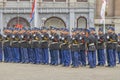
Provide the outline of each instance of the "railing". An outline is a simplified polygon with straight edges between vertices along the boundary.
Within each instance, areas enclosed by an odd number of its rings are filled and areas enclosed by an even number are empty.
[[[94,4],[87,2],[69,2],[71,3],[67,2],[38,2],[37,4],[38,8],[94,8]],[[1,3],[0,4],[1,5],[3,5],[4,8],[10,8],[8,7],[15,8],[19,7],[22,8],[31,8],[32,6],[32,2],[23,2],[25,3],[21,2],[8,2],[4,3],[5,4]]]

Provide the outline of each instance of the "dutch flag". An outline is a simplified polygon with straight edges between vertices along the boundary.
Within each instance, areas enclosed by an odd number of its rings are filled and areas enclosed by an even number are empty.
[[[36,1],[37,0],[34,0],[32,4],[32,11],[30,15],[30,19],[31,18],[29,22],[31,23],[34,18],[35,14]]]

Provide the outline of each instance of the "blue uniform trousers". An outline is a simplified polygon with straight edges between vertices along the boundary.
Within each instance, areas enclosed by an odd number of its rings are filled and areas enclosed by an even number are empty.
[[[2,54],[3,56],[2,52],[2,48],[0,48],[0,62],[2,62]]]
[[[48,48],[42,48],[42,55],[43,59],[42,57],[43,61],[41,61],[45,64],[48,64],[49,63],[49,59]]]
[[[71,53],[72,57],[72,63],[73,67],[78,67],[79,66],[78,55],[79,52],[75,51],[74,51]]]
[[[35,64],[35,53],[33,48],[28,48],[29,58],[29,62]]]
[[[98,65],[102,65],[101,66],[105,65],[105,56],[104,49],[99,49],[97,50],[98,56],[97,54],[98,60]]]
[[[27,48],[21,48],[21,53],[22,57],[21,55],[22,59],[22,63],[29,63],[29,57]]]
[[[79,50],[78,57],[78,62],[80,66],[82,64],[81,59],[81,52]]]
[[[7,47],[8,58],[8,62],[14,62],[14,55],[13,48],[9,47]]]
[[[108,66],[113,67],[114,65],[114,60],[113,49],[107,49],[107,60]]]
[[[18,63],[19,61],[20,63],[20,53],[19,48],[12,48],[13,50],[14,62]]]
[[[119,62],[118,63],[120,64],[120,51],[116,53],[118,53],[118,60]]]
[[[71,65],[75,64],[74,63],[74,53],[73,55],[74,51],[71,51],[71,61],[72,61]]]
[[[59,50],[59,56],[60,64],[63,64],[62,55],[62,50]]]
[[[4,46],[4,61],[7,62],[8,62],[8,55],[7,48],[8,47]]]
[[[41,59],[40,48],[34,48],[35,56],[35,62],[36,64],[40,64],[41,63]]]
[[[68,50],[63,50],[63,65],[65,66],[69,66],[70,64],[70,51]]]
[[[86,55],[85,50],[80,50],[80,52],[79,52],[81,56],[80,55],[81,59],[80,57],[81,61],[81,65],[83,66],[86,66]]]
[[[116,66],[116,49],[113,49],[113,53],[114,59],[114,66]]]
[[[59,50],[50,50],[51,58],[51,64],[54,65],[58,65],[58,62]]]
[[[63,66],[64,62],[64,57],[63,53],[64,55],[64,50],[61,50],[61,54],[60,52],[61,56],[61,63]]]
[[[88,56],[90,68],[92,68],[96,67],[96,52],[94,51],[88,51]]]

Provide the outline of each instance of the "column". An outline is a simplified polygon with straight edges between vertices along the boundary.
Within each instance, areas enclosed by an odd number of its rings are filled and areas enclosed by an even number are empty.
[[[89,22],[88,20],[89,24],[88,27],[94,27],[94,9],[89,9]]]
[[[94,10],[96,6],[95,5],[96,0],[88,0],[89,4],[89,16],[88,25],[88,29],[90,27],[94,27]]]
[[[1,9],[0,11],[0,24],[1,34],[3,34],[3,14]]]
[[[74,29],[75,25],[75,14],[74,9],[70,9],[70,15],[69,13],[70,17],[69,24],[70,24],[69,27],[70,31],[70,35],[73,27]]]

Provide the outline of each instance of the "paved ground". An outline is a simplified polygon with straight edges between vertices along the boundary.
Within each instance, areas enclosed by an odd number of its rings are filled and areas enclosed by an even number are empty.
[[[87,67],[74,68],[68,67],[57,66],[41,65],[25,64],[8,63],[0,63],[0,80],[120,80],[120,65],[116,65],[118,66],[114,68],[102,67],[98,67],[94,69],[91,69]]]

